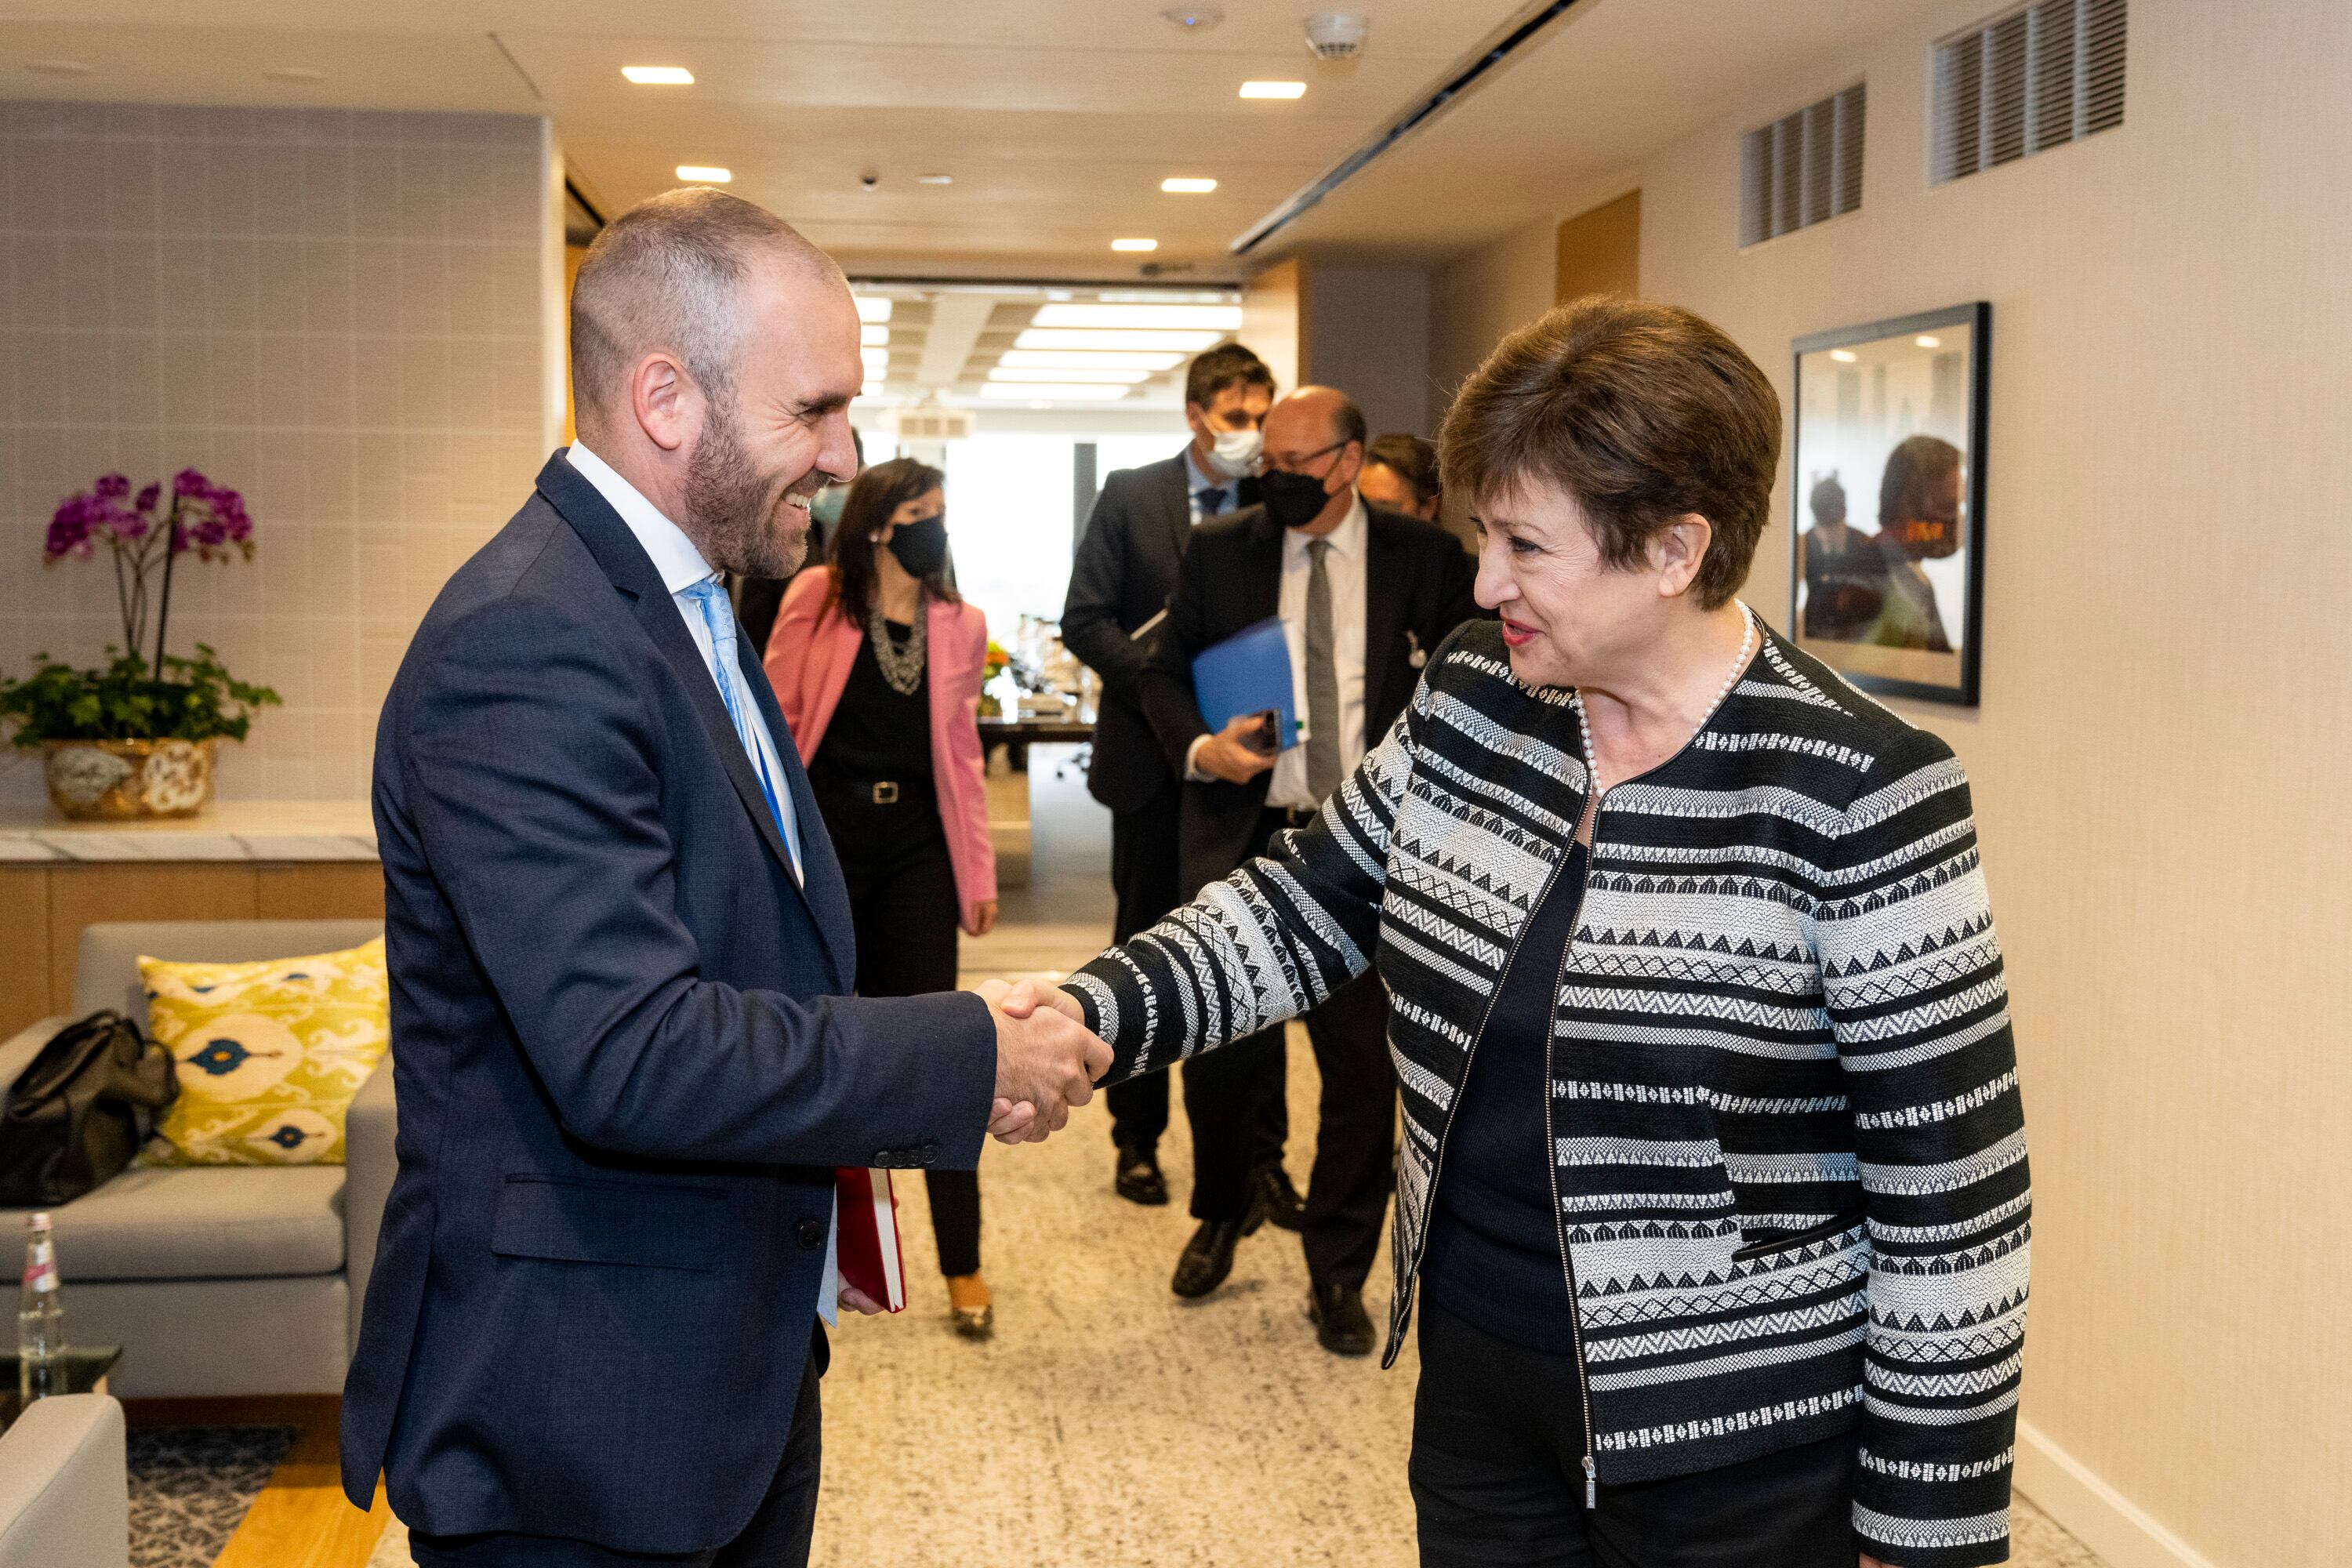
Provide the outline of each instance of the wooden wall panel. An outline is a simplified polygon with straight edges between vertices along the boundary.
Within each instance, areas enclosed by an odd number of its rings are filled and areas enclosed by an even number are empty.
[[[0,868],[0,1038],[5,1038],[50,1012],[48,873],[46,866]]]
[[[383,912],[383,874],[377,862],[327,862],[262,866],[257,868],[257,914],[262,920],[382,919]]]
[[[257,868],[248,862],[131,863],[57,865],[49,873],[49,994],[53,1011],[63,1012],[71,1006],[76,951],[80,931],[88,925],[103,921],[254,920],[257,913]]]
[[[1555,258],[1555,300],[1562,303],[1594,293],[1640,294],[1641,192],[1636,190],[1561,222],[1557,232]]]

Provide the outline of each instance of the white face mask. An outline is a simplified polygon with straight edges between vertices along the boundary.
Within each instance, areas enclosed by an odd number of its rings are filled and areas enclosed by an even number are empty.
[[[1255,471],[1262,452],[1263,438],[1261,430],[1253,428],[1245,430],[1223,430],[1215,433],[1212,464],[1224,478],[1234,479],[1247,477]]]

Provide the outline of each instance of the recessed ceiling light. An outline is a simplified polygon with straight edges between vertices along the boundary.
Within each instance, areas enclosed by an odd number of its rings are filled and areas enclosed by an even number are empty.
[[[870,347],[887,346],[890,340],[890,328],[882,322],[862,321],[861,330],[861,345]]]
[[[1844,349],[1836,349],[1830,352],[1830,356],[1832,361],[1842,363],[1855,363],[1858,356],[1852,351]]]
[[[1224,19],[1224,13],[1217,8],[1206,6],[1182,6],[1163,10],[1160,14],[1162,18],[1181,30],[1187,32],[1204,32],[1213,29]]]
[[[675,170],[677,179],[692,184],[721,184],[731,182],[731,170],[722,166],[680,165]]]
[[[855,297],[855,302],[862,323],[887,323],[891,318],[894,302],[889,296],[859,295]]]
[[[1928,334],[1921,334],[1915,339],[1916,345],[1924,349],[1934,349],[1941,346],[1942,341],[1939,337]]]
[[[1215,331],[1139,331],[1029,328],[1016,337],[1014,347],[1023,350],[1119,350],[1171,352],[1180,355],[1207,350],[1225,334]]]
[[[1118,252],[1150,252],[1158,249],[1157,238],[1140,237],[1114,238],[1110,243],[1110,248]]]
[[[1005,367],[1042,369],[1072,369],[1133,370],[1153,373],[1168,371],[1181,363],[1184,356],[1181,353],[1122,351],[1047,350],[1013,348],[1003,353],[999,363]]]
[[[1203,194],[1213,192],[1217,187],[1217,182],[1214,178],[1171,177],[1163,180],[1160,184],[1161,192],[1169,194]]]
[[[1237,305],[1048,303],[1038,310],[1030,325],[1041,328],[1195,329],[1238,330],[1242,324],[1242,309]]]
[[[622,73],[629,82],[639,85],[692,85],[696,79],[691,71],[684,67],[636,65],[622,67]]]
[[[1238,95],[1244,99],[1276,100],[1296,100],[1303,96],[1307,85],[1302,81],[1265,80],[1251,80],[1242,83]]]
[[[1142,370],[1058,368],[1029,368],[1000,365],[990,370],[987,379],[991,382],[1134,385],[1147,380],[1151,373]]]
[[[93,67],[82,62],[60,59],[29,61],[25,68],[36,74],[60,77],[85,77],[92,74]]]
[[[939,186],[950,185],[953,182],[952,176],[946,174],[930,174],[917,175],[917,183],[920,184]]]
[[[1118,400],[1126,396],[1128,389],[1123,386],[1086,384],[1025,384],[990,382],[980,388],[982,398],[995,401],[1024,401],[1037,399],[1068,402],[1104,402]]]
[[[265,69],[262,73],[267,79],[289,84],[313,84],[325,80],[325,73],[313,68],[285,67]]]

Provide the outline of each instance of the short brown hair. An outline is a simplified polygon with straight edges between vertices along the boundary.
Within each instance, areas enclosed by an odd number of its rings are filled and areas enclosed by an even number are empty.
[[[1440,468],[1435,446],[1428,440],[1410,433],[1386,433],[1373,439],[1365,449],[1365,464],[1379,464],[1395,472],[1412,489],[1417,501],[1424,503],[1441,495]]]
[[[676,354],[705,394],[721,403],[731,396],[741,342],[736,296],[751,258],[762,249],[813,275],[840,277],[835,262],[782,219],[750,201],[705,186],[688,186],[652,197],[625,210],[599,232],[577,272],[570,300],[570,348],[572,391],[579,425],[593,433],[621,381],[646,353],[659,349]]]
[[[1231,387],[1258,385],[1273,393],[1276,385],[1272,372],[1254,352],[1234,342],[1212,348],[1194,358],[1186,374],[1185,402],[1207,409],[1220,393]]]
[[[1729,601],[1745,580],[1769,513],[1781,437],[1780,401],[1763,373],[1720,329],[1679,306],[1595,295],[1561,306],[1505,339],[1459,390],[1440,432],[1441,467],[1448,481],[1481,505],[1529,480],[1558,487],[1582,508],[1606,564],[1626,570],[1644,561],[1651,540],[1680,516],[1695,512],[1709,521],[1713,535],[1693,585],[1698,605],[1710,610]]]

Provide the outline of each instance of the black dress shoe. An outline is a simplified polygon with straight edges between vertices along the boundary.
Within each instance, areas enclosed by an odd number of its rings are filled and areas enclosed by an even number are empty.
[[[1118,1195],[1129,1202],[1147,1206],[1163,1206],[1171,1201],[1154,1149],[1141,1147],[1120,1147],[1117,1152],[1115,1170],[1115,1187]]]
[[[1295,1233],[1303,1229],[1304,1203],[1283,1165],[1277,1162],[1270,1162],[1255,1172],[1254,1181],[1259,1198],[1265,1211],[1265,1218],[1279,1228]]]
[[[1360,1289],[1341,1285],[1311,1287],[1307,1313],[1317,1328],[1318,1342],[1330,1353],[1353,1357],[1370,1355],[1375,1345],[1374,1328],[1362,1304]]]
[[[1258,1230],[1265,1216],[1262,1205],[1254,1201],[1247,1215],[1239,1221],[1202,1221],[1181,1253],[1171,1279],[1171,1289],[1180,1297],[1195,1300],[1214,1290],[1230,1274],[1238,1240]]]

